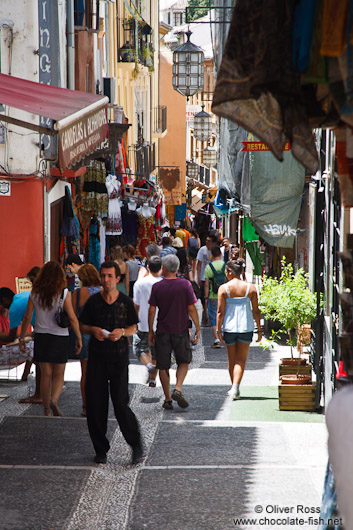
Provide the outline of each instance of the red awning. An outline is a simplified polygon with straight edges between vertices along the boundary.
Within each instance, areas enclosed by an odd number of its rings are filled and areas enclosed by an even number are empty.
[[[54,121],[52,127],[45,127],[23,120],[19,120],[4,114],[0,114],[0,121],[5,121],[34,130],[42,134],[54,135],[59,133],[59,165],[61,170],[72,167],[89,154],[100,148],[102,142],[108,138],[107,104],[109,100],[106,96],[99,95],[47,85],[3,74],[0,74],[0,103],[7,106],[17,108],[32,114],[49,118]]]

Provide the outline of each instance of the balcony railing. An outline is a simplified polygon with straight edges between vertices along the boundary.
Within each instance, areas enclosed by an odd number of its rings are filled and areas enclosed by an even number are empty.
[[[138,176],[143,176],[148,179],[150,177],[150,173],[156,168],[155,145],[154,143],[151,145],[146,145],[136,144],[129,146],[128,150],[129,154],[130,163],[134,164],[135,172]]]
[[[167,129],[167,107],[165,106],[158,106],[152,110],[153,116],[153,132],[156,133],[164,133]]]

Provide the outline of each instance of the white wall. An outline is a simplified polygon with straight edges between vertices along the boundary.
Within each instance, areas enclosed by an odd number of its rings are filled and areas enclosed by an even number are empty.
[[[13,33],[2,24],[0,38],[1,62],[1,73],[8,74],[33,81],[39,81],[39,71],[38,56],[34,52],[39,48],[38,31],[38,0],[0,0],[0,19],[9,19],[13,21]],[[38,155],[40,150],[34,145],[39,142],[39,135],[31,130],[9,124],[3,122],[5,127],[5,145],[0,145],[0,164],[11,173],[29,174],[36,171],[39,160]],[[15,118],[39,124],[39,117],[13,108],[6,107],[6,114]]]

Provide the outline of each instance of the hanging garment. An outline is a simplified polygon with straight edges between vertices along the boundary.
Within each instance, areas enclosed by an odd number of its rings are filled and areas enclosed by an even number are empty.
[[[125,205],[122,209],[122,215],[123,237],[123,244],[126,245],[130,244],[136,247],[137,238],[138,230],[138,218],[135,210],[130,210],[128,206]]]
[[[98,271],[100,268],[100,257],[99,234],[99,223],[97,217],[94,215],[91,220],[89,227],[89,263],[95,266]]]
[[[303,73],[306,72],[309,62],[310,54],[310,50],[312,42],[312,38],[314,27],[314,20],[316,5],[316,0],[301,0],[296,4],[293,28],[293,41],[292,52],[293,68],[298,71]]]
[[[106,179],[106,186],[108,193],[109,198],[108,213],[108,217],[106,227],[106,235],[122,235],[122,221],[120,204],[119,195],[120,184],[115,175],[108,175]]]
[[[338,57],[343,51],[345,45],[346,29],[349,0],[340,0],[338,3],[337,0],[324,0],[323,20],[322,29],[322,40],[320,54],[325,56]]]
[[[106,244],[105,229],[105,225],[102,219],[103,218],[98,218],[99,224],[99,237],[100,257],[100,261],[102,264],[105,260],[106,252]]]
[[[108,198],[106,186],[106,167],[104,162],[94,160],[90,162],[90,164],[87,168],[86,173],[84,176],[82,209],[90,212],[94,211],[98,215],[106,216],[108,211]]]
[[[147,257],[146,248],[149,244],[156,244],[156,237],[154,227],[154,215],[152,215],[148,218],[141,214],[138,214],[138,231],[136,249],[136,255],[139,257]]]
[[[71,195],[70,191],[69,186],[65,186],[65,193],[63,213],[63,219],[60,234],[64,236],[70,237],[74,239],[79,239],[79,223],[75,215],[74,215]]]
[[[235,122],[254,134],[267,145],[279,160],[283,161],[283,151],[287,141],[291,142],[292,154],[311,174],[315,174],[319,166],[318,156],[313,135],[308,120],[305,107],[302,101],[302,94],[299,75],[291,67],[292,27],[295,4],[294,0],[252,0],[238,0],[233,11],[232,22],[217,79],[212,108],[214,113]]]

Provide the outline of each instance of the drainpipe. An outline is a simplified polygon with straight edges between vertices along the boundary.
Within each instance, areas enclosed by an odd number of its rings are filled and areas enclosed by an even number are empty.
[[[105,43],[106,63],[106,76],[110,78],[110,65],[109,44],[109,24],[108,9],[108,5],[106,2],[105,7],[105,11],[104,15],[105,21],[105,26],[106,34]]]
[[[67,78],[68,88],[74,90],[75,88],[75,45],[74,22],[74,0],[67,0],[67,63]]]

